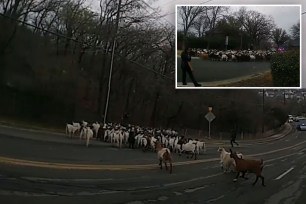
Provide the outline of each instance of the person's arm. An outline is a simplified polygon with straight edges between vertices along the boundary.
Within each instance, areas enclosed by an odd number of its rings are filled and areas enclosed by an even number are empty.
[[[188,65],[191,71],[193,71],[192,65],[191,62],[191,57],[192,56],[188,55],[187,60]]]
[[[193,70],[193,69],[190,61],[188,61],[188,65],[191,70],[192,72]]]

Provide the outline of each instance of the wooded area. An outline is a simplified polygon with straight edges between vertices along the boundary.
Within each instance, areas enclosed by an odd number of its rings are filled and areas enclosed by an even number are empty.
[[[107,117],[107,122],[121,122],[156,127],[169,127],[181,130],[189,128],[208,132],[206,116],[208,106],[212,106],[216,118],[213,122],[212,130],[216,135],[220,132],[227,132],[234,126],[247,133],[261,133],[262,129],[267,130],[279,127],[287,118],[287,114],[293,106],[276,101],[263,101],[257,90],[175,90],[174,80],[175,58],[175,29],[173,25],[165,24],[159,21],[160,15],[157,10],[148,8],[144,2],[139,0],[100,0],[98,11],[94,11],[82,0],[0,0],[0,7],[0,89],[1,93],[0,110],[1,115],[36,121],[43,121],[53,125],[62,126],[66,123],[74,120],[103,121],[107,96],[109,75],[112,51],[114,51],[114,64],[111,85],[110,99]]]
[[[299,22],[291,26],[290,33],[289,33],[283,28],[279,28],[275,23],[273,17],[255,10],[248,10],[243,6],[237,11],[232,10],[231,6],[178,6],[178,47],[182,47],[187,42],[189,47],[210,49],[233,49],[237,50],[250,49],[256,49],[267,50],[273,48],[286,47],[286,49],[292,47],[295,40],[299,41],[300,26]],[[228,46],[225,48],[225,36],[229,36],[229,41]]]

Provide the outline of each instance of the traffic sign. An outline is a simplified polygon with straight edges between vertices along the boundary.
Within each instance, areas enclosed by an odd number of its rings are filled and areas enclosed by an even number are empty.
[[[213,121],[216,117],[212,112],[208,112],[205,116],[205,117],[209,122]]]

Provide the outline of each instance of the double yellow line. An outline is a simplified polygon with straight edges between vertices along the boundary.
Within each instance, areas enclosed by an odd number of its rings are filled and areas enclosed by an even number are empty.
[[[17,159],[6,157],[4,157],[0,156],[0,163],[9,165],[13,165],[29,167],[47,168],[56,169],[60,169],[81,170],[110,170],[114,171],[119,170],[136,170],[155,169],[158,165],[158,161],[154,164],[140,164],[142,165],[137,164],[133,165],[134,164],[124,165],[115,165],[83,164],[74,164],[66,163],[50,162],[36,161]],[[192,164],[196,164],[200,163],[217,161],[220,159],[218,158],[211,158],[213,159],[198,160],[179,162],[174,163],[173,166],[178,166]]]
[[[111,171],[134,170],[144,170],[155,169],[158,165],[158,161],[156,161],[156,164],[140,164],[116,165],[110,164],[112,165],[94,164],[81,164],[61,163],[55,162],[35,161],[11,158],[0,156],[0,164],[12,165],[30,167],[43,168],[56,169],[60,169],[65,170],[63,169],[76,170],[107,170]],[[256,157],[271,154],[290,149],[297,147],[306,143],[306,141],[304,141],[294,145],[279,149],[273,150],[266,152],[249,155],[245,156]],[[178,162],[173,163],[173,166],[179,166],[186,165],[203,163],[219,161],[219,158],[212,158],[210,159],[194,160],[190,161]]]

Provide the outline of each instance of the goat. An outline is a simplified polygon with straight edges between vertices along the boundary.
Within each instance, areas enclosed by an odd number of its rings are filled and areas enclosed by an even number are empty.
[[[235,160],[237,173],[236,178],[232,181],[236,182],[241,171],[242,175],[241,177],[246,179],[248,179],[244,177],[245,173],[248,172],[255,173],[256,177],[256,179],[253,184],[253,186],[255,185],[258,180],[259,176],[261,178],[262,182],[262,186],[265,186],[264,181],[264,177],[261,175],[263,167],[263,160],[261,159],[260,161],[258,160],[243,159],[238,157],[237,154],[230,149],[230,157],[234,159]]]
[[[181,149],[182,147],[180,154],[178,155],[181,155],[181,152],[184,152],[188,154],[191,154],[191,157],[189,158],[193,158],[194,155],[194,160],[198,159],[197,158],[198,153],[199,154],[198,148],[196,144],[197,144],[196,141],[190,140],[186,143],[182,144]],[[187,157],[188,159],[188,156]]]
[[[112,144],[113,142],[117,144],[117,147],[121,148],[122,146],[122,144],[124,137],[123,133],[121,129],[119,129],[115,131],[111,141]]]
[[[92,124],[94,133],[94,137],[97,137],[98,136],[98,132],[100,127],[100,124],[97,122],[96,122]]]
[[[250,61],[255,61],[256,57],[253,55],[249,55],[250,59]]]
[[[86,141],[86,146],[88,147],[89,146],[89,142],[92,137],[93,137],[93,130],[89,127],[87,127],[83,129]]]
[[[72,138],[72,137],[75,133],[77,131],[81,128],[80,127],[69,124],[66,124],[66,135],[68,135],[68,137]]]
[[[163,148],[160,142],[158,141],[156,141],[155,144],[155,150],[156,150],[159,161],[159,165],[161,170],[162,170],[162,164],[163,162],[167,171],[168,169],[167,162],[169,162],[170,170],[169,172],[171,175],[172,171],[172,158],[171,154],[170,149],[166,148]]]
[[[197,149],[198,153],[202,152],[205,153],[206,151],[206,146],[204,141],[200,141],[196,140],[197,141],[196,145],[198,150]]]
[[[224,173],[228,172],[230,170],[235,170],[236,166],[235,160],[234,159],[230,157],[230,152],[227,152],[223,147],[219,147],[217,151],[220,152],[220,163],[221,167],[224,171]],[[239,154],[237,154],[239,158],[243,158],[243,156],[240,152]]]

